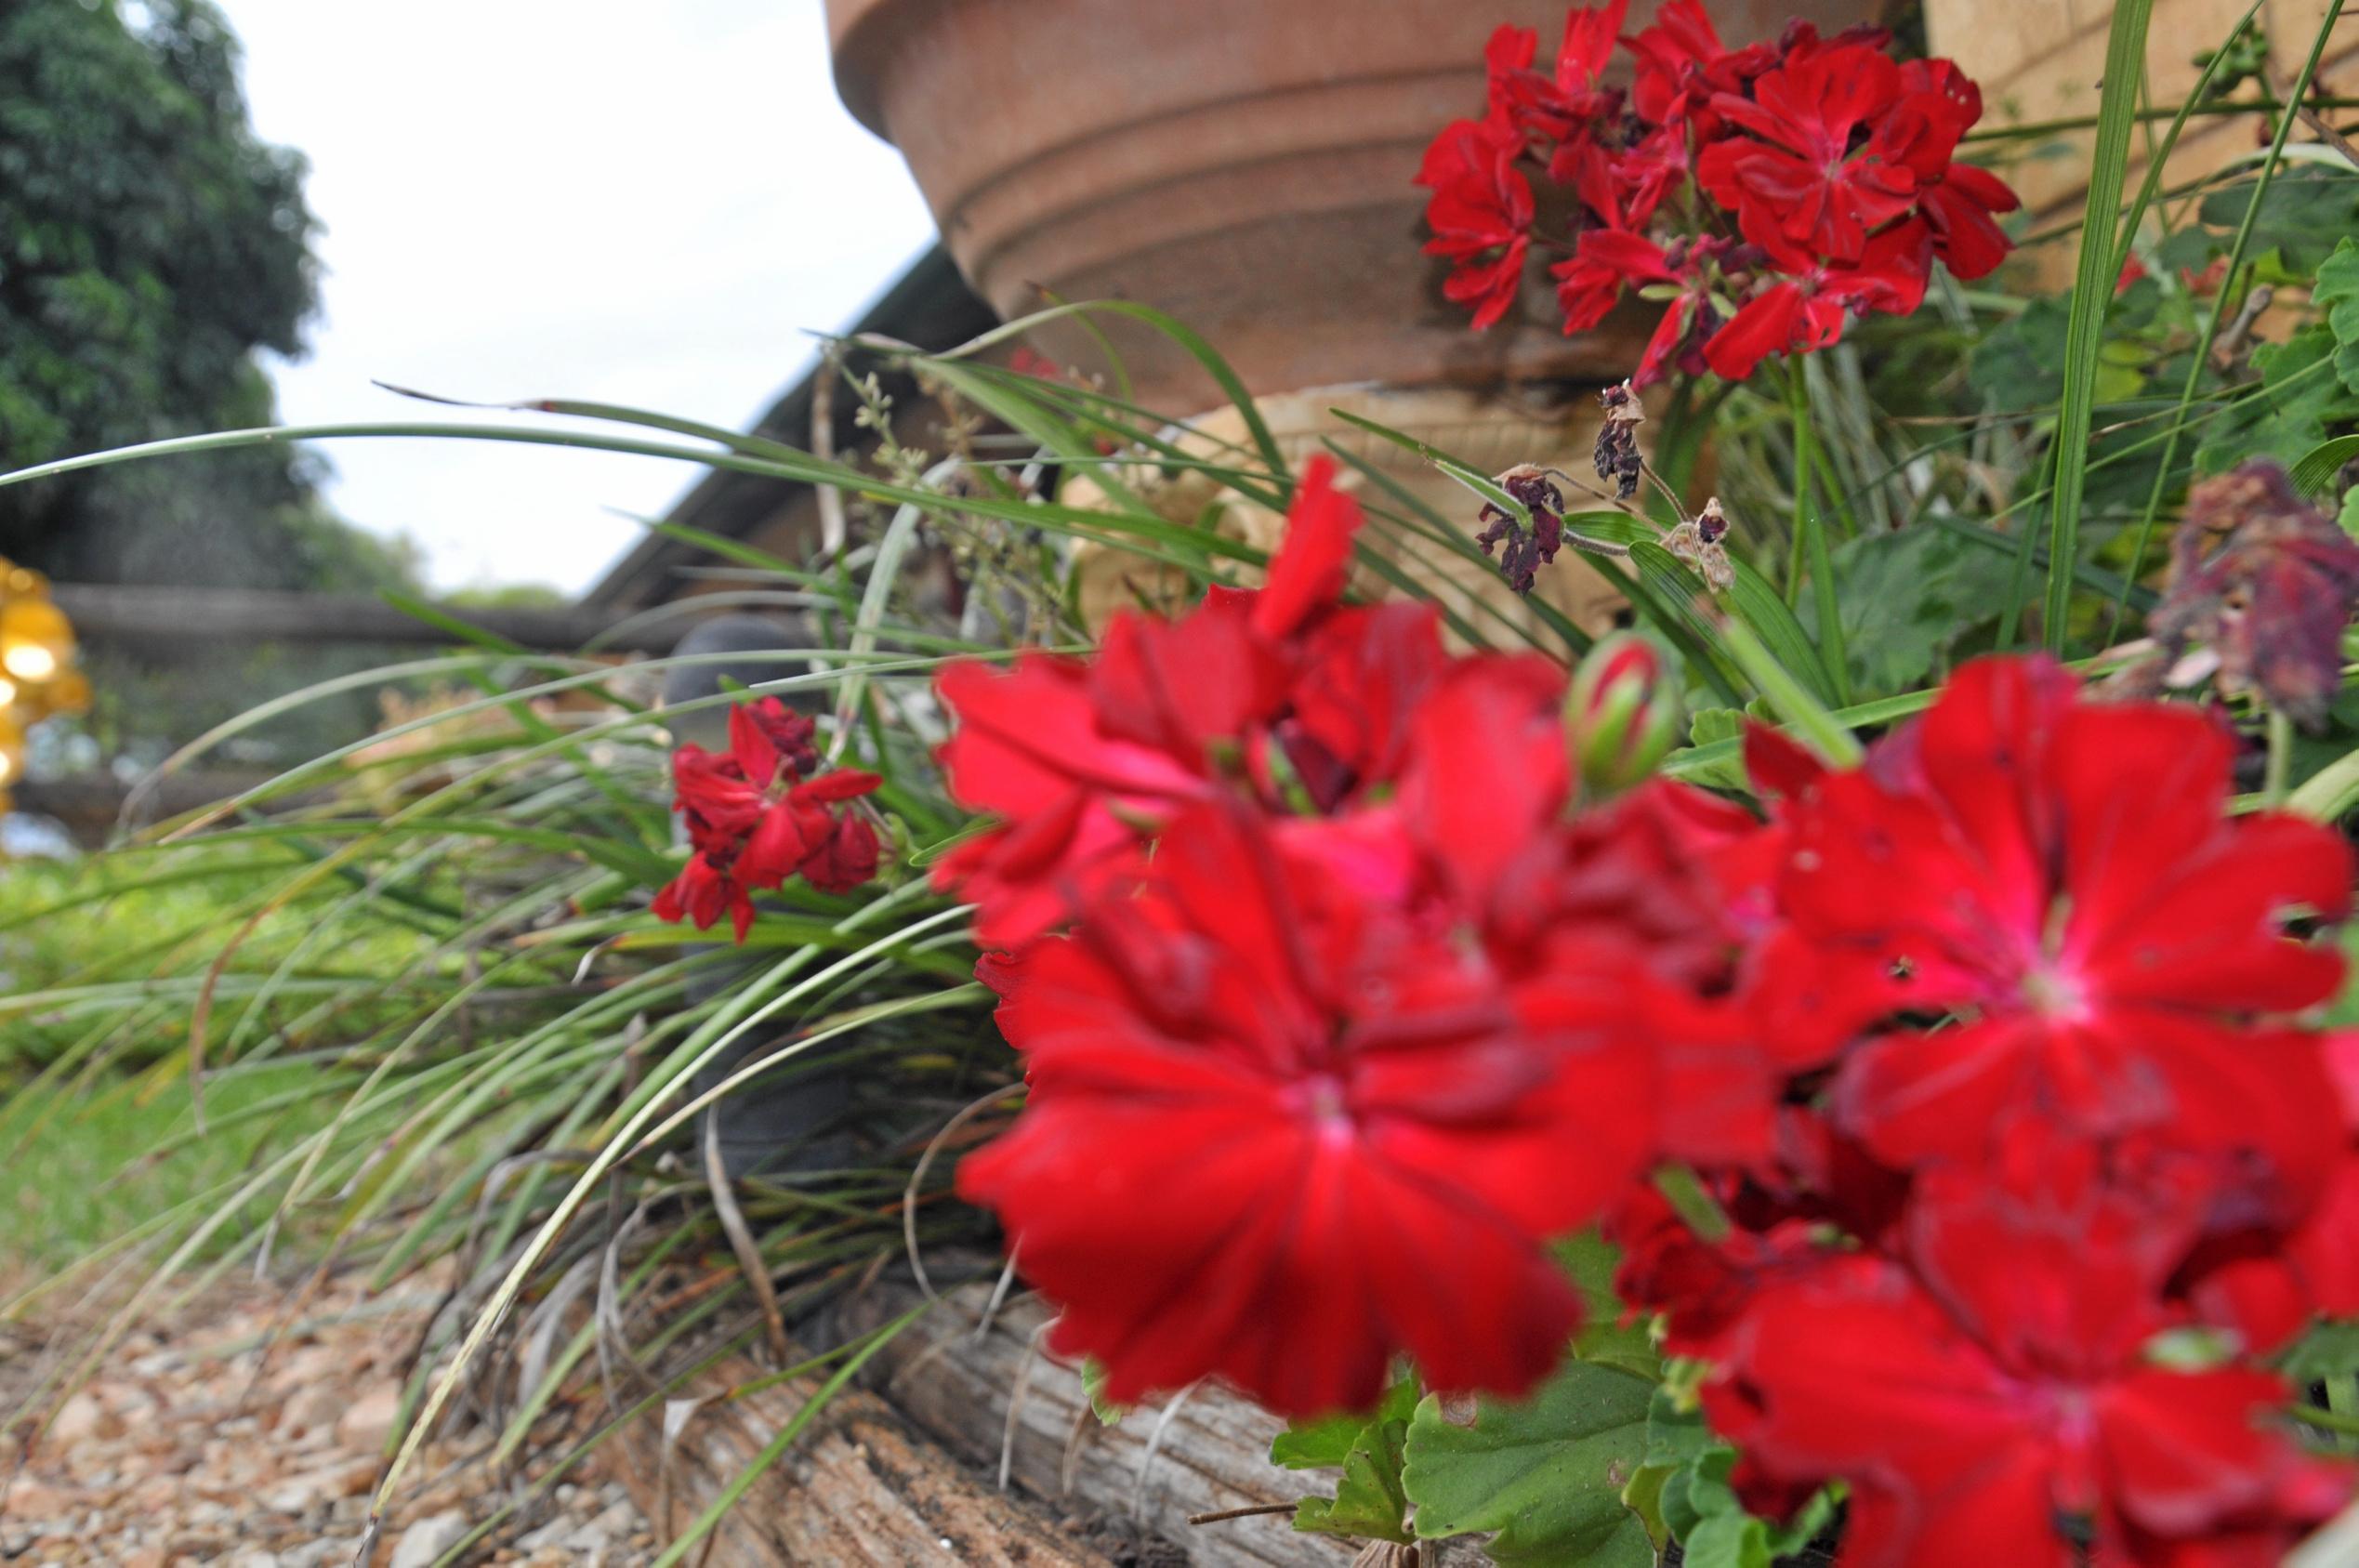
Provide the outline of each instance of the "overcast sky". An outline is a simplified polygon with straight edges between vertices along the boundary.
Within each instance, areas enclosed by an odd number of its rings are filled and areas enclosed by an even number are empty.
[[[246,49],[245,83],[259,134],[307,154],[324,276],[310,358],[272,367],[285,422],[459,417],[377,391],[372,378],[486,402],[557,395],[626,403],[743,428],[797,374],[811,355],[805,329],[839,327],[930,241],[930,220],[898,156],[849,117],[833,92],[819,0],[580,0],[560,8],[526,0],[411,0],[390,10],[311,0],[221,0]],[[330,502],[355,523],[418,540],[437,590],[516,581],[586,587],[641,531],[609,509],[657,516],[702,470],[653,460],[482,442],[365,441],[329,442]]]

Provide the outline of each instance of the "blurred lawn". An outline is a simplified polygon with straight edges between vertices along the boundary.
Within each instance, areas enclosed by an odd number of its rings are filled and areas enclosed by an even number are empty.
[[[0,1107],[0,1276],[38,1275],[88,1255],[172,1206],[236,1178],[260,1151],[283,1149],[291,1138],[331,1118],[336,1102],[318,1096],[299,1099],[285,1112],[240,1119],[237,1113],[306,1086],[316,1071],[304,1064],[273,1064],[211,1079],[205,1095],[209,1134],[159,1159],[152,1157],[193,1126],[186,1077],[165,1069],[137,1077],[118,1078],[83,1092],[13,1089]],[[219,1232],[225,1245],[269,1219],[267,1199]]]

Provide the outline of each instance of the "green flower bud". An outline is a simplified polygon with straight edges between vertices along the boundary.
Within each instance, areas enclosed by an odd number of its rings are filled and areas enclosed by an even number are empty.
[[[1680,686],[1673,662],[1656,644],[1635,633],[1622,632],[1599,640],[1575,668],[1566,701],[1565,731],[1572,760],[1588,792],[1601,796],[1624,791],[1651,775],[1680,737],[1683,719]]]

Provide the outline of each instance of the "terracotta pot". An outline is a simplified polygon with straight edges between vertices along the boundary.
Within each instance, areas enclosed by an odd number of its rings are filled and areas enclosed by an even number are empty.
[[[1561,35],[1566,6],[1549,0],[826,0],[838,89],[852,113],[903,152],[961,268],[1003,316],[1024,314],[1056,299],[1128,298],[1165,308],[1214,343],[1258,395],[1336,384],[1495,386],[1535,378],[1617,379],[1634,363],[1648,311],[1638,310],[1590,335],[1562,336],[1544,286],[1527,288],[1524,312],[1479,336],[1440,294],[1442,265],[1419,253],[1423,192],[1410,184],[1425,144],[1445,122],[1481,109],[1483,42],[1502,21],[1538,27],[1547,48]],[[1142,404],[1177,414],[1213,406],[1219,394],[1183,354],[1140,330],[1113,328]],[[1773,35],[1796,14],[1836,28],[1873,12],[1872,0],[1711,0],[1716,23],[1732,42]],[[1041,334],[1043,348],[1066,362],[1091,365],[1099,354],[1078,329]],[[1643,27],[1655,7],[1639,0],[1627,25]]]

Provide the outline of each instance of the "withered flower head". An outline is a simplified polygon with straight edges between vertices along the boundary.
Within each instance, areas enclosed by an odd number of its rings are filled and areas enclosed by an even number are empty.
[[[1662,547],[1678,559],[1693,567],[1714,591],[1724,591],[1734,585],[1734,570],[1723,543],[1731,524],[1717,496],[1708,499],[1695,518],[1682,520],[1663,536]]]
[[[2326,512],[2299,496],[2281,464],[2258,458],[2194,486],[2176,538],[2165,596],[2149,619],[2149,629],[2188,684],[2208,672],[2223,694],[2254,693],[2306,727],[2318,727],[2340,681],[2342,635],[2359,603],[2359,547]]]
[[[1603,389],[1600,394],[1603,415],[1592,457],[1599,479],[1614,482],[1620,498],[1627,500],[1636,494],[1643,463],[1637,448],[1636,428],[1645,418],[1629,380]]]
[[[1486,501],[1476,520],[1485,525],[1475,540],[1488,556],[1497,546],[1500,572],[1517,594],[1527,595],[1535,584],[1537,567],[1553,562],[1563,539],[1563,495],[1541,468],[1522,463],[1495,477],[1493,481],[1530,511],[1531,530],[1521,529],[1512,514]]]

